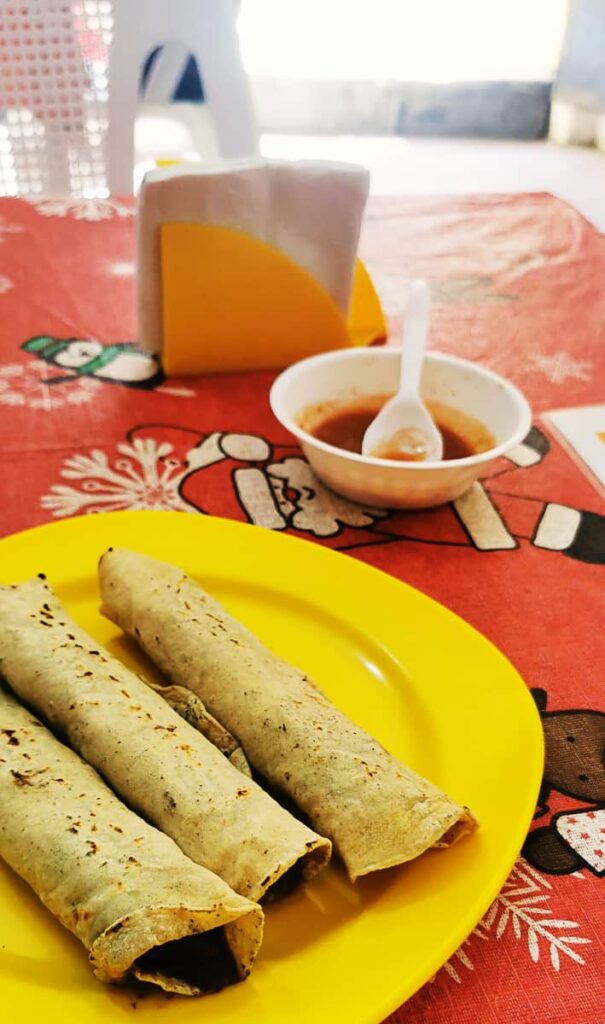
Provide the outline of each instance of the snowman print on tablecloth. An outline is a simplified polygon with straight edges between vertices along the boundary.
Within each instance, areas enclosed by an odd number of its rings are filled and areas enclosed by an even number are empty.
[[[46,383],[56,385],[86,377],[134,388],[149,390],[156,388],[164,382],[165,376],[156,356],[141,351],[131,342],[104,344],[95,339],[61,339],[48,336],[38,336],[30,339],[21,346],[23,350],[63,372],[50,374]]]

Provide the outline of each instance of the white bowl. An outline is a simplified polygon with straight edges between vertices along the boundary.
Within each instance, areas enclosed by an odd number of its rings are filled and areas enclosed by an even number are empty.
[[[465,492],[488,465],[524,439],[531,427],[531,412],[527,401],[517,388],[491,371],[466,360],[434,352],[426,353],[421,389],[424,400],[441,402],[481,421],[493,434],[497,445],[488,451],[465,458],[439,462],[397,462],[344,451],[317,439],[301,428],[298,421],[305,409],[320,402],[353,400],[361,397],[395,392],[398,385],[400,358],[397,350],[375,348],[371,349],[346,349],[321,354],[298,362],[283,372],[274,383],[270,395],[271,408],[280,423],[298,439],[305,455],[317,476],[334,491],[358,502],[384,508],[421,508],[435,506],[455,499]]]

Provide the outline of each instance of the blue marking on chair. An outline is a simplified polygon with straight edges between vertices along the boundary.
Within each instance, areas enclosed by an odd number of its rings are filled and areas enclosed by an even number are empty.
[[[176,102],[203,103],[205,99],[203,86],[196,59],[190,54],[183,70],[175,84],[170,95],[166,97],[166,102]],[[144,97],[152,70],[157,69],[157,61],[161,61],[165,46],[157,46],[148,56],[143,65],[140,84],[140,95]]]

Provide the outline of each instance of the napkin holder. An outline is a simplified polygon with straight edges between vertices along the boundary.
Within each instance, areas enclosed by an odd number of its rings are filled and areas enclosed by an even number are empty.
[[[344,315],[322,284],[279,250],[258,239],[232,228],[199,223],[165,222],[160,225],[161,288],[163,329],[162,364],[167,374],[176,375],[282,368],[300,359],[327,350],[371,343],[386,338],[386,324],[380,302],[368,273],[359,259],[356,264],[348,316]]]

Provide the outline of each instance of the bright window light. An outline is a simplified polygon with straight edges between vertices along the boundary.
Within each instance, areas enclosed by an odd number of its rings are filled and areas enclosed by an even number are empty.
[[[427,82],[447,82],[483,80],[550,81],[557,66],[565,24],[567,0],[243,0],[238,24],[244,62],[250,75],[262,77],[357,80],[393,80]]]

